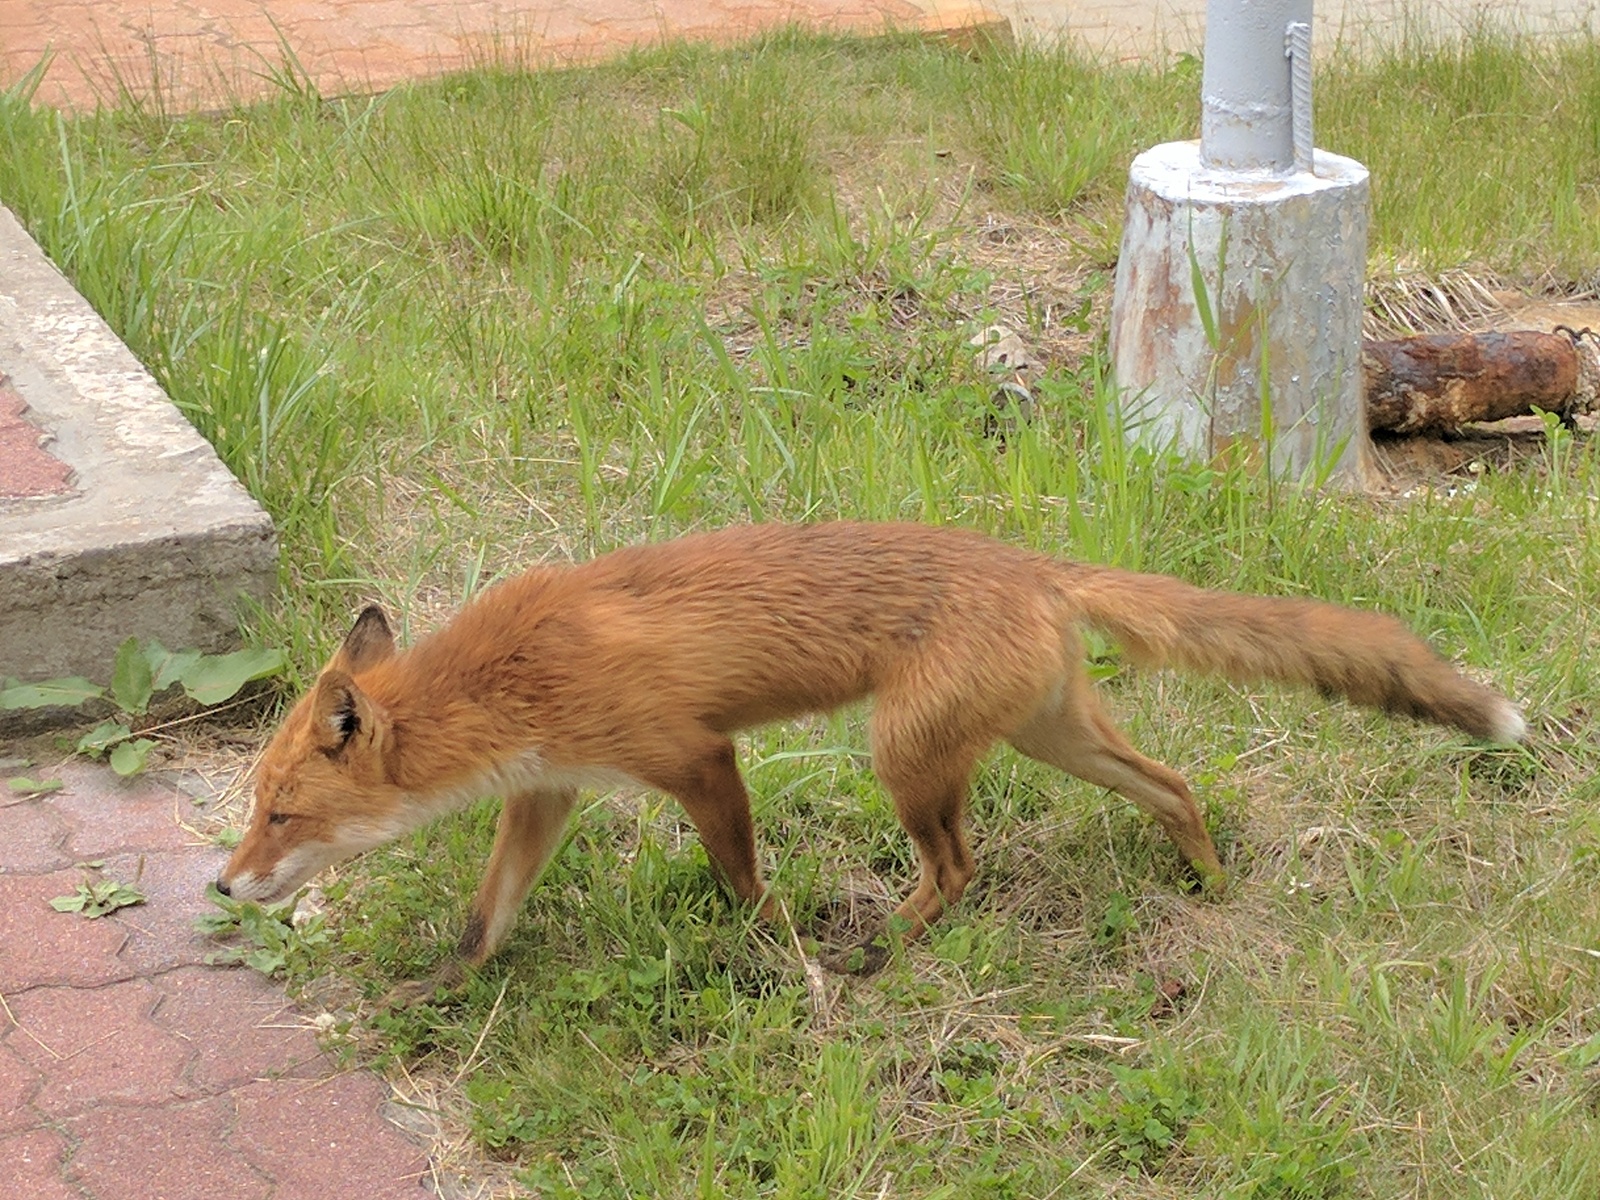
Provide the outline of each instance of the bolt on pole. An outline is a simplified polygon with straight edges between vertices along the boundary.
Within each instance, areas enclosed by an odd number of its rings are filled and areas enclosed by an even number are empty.
[[[1296,79],[1300,77],[1304,96],[1301,115],[1308,150],[1310,143],[1310,27],[1313,0],[1208,0],[1203,62],[1201,132],[1201,159],[1207,167],[1223,170],[1287,173],[1296,169]],[[1292,58],[1292,28],[1303,30],[1301,55]]]

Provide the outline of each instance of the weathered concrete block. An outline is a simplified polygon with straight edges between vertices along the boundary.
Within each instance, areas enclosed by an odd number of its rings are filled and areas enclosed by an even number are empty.
[[[1323,474],[1358,488],[1366,483],[1370,449],[1363,412],[1360,363],[1363,287],[1368,221],[1368,172],[1356,161],[1316,150],[1315,171],[1278,174],[1214,170],[1203,165],[1198,141],[1157,145],[1132,164],[1112,314],[1111,353],[1128,425],[1137,435],[1207,460],[1240,445],[1265,462],[1277,473],[1296,478]]]
[[[129,636],[155,637],[171,648],[225,649],[236,640],[241,596],[265,599],[276,583],[276,544],[271,519],[238,483],[138,361],[39,250],[8,210],[0,207],[0,370],[28,406],[27,415],[49,440],[49,452],[73,471],[69,489],[0,500],[0,675],[35,680],[71,674],[107,681],[117,645]]]

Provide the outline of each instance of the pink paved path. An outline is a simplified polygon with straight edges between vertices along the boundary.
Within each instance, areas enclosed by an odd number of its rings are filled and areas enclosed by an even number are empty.
[[[250,969],[204,966],[211,943],[193,930],[193,919],[210,908],[201,891],[220,865],[222,852],[182,826],[197,815],[190,796],[154,779],[125,784],[104,768],[73,763],[48,773],[67,784],[60,793],[20,800],[0,788],[0,1122],[0,1193],[10,1200],[427,1200],[427,1153],[379,1115],[390,1089],[369,1072],[342,1070],[320,1051],[307,1021],[272,983]],[[56,912],[49,900],[73,892],[86,876],[101,874],[127,882],[137,875],[148,902],[98,919]],[[102,861],[100,872],[78,864]]]
[[[48,436],[43,429],[28,419],[26,402],[5,377],[0,374],[0,502],[21,499],[39,499],[68,494],[72,491],[72,471],[47,449]]]
[[[783,24],[877,33],[888,27],[946,30],[994,20],[971,0],[453,0],[94,0],[0,0],[0,84],[12,83],[52,53],[36,98],[45,103],[80,108],[116,101],[119,79],[135,94],[147,97],[156,78],[166,102],[175,107],[211,104],[272,89],[268,76],[282,68],[285,45],[323,94],[380,90],[405,79],[447,72],[498,56],[541,65],[591,61],[648,42],[680,38],[726,42]]]

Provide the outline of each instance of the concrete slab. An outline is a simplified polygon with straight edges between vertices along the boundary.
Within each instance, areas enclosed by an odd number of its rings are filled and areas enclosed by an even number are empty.
[[[239,484],[139,362],[47,259],[8,210],[0,207],[0,375],[9,379],[0,389],[0,454],[15,468],[0,474],[17,485],[0,492],[0,676],[36,680],[75,674],[106,682],[117,646],[129,636],[156,637],[169,647],[220,651],[235,643],[241,594],[264,599],[276,583],[276,543],[270,518]]]

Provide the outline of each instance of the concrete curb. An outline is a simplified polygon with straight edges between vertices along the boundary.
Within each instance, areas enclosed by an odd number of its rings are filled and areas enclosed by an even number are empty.
[[[170,648],[226,649],[235,642],[241,595],[264,600],[276,583],[276,543],[271,519],[237,482],[140,363],[47,259],[8,210],[0,207],[0,369],[28,407],[24,415],[41,429],[51,455],[71,470],[71,487],[0,500],[0,675],[34,680],[78,673],[104,683],[118,645],[129,636],[158,638]]]

